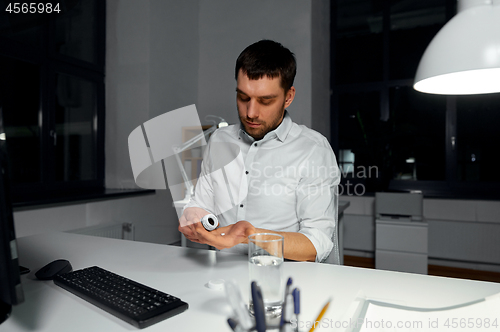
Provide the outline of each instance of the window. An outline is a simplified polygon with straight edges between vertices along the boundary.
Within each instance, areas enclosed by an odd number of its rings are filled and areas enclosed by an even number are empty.
[[[41,128],[39,124],[40,94],[40,66],[0,55],[0,67],[1,77],[0,94],[6,140],[11,164],[13,180],[14,184],[31,183],[37,183],[41,181],[41,165],[42,154],[40,149],[41,141]]]
[[[456,123],[457,121],[455,144],[452,149],[457,155],[457,164],[456,181],[464,183],[496,182],[500,181],[500,173],[497,166],[498,156],[498,142],[500,142],[500,132],[498,129],[500,125],[500,94],[480,95],[463,96],[457,97],[456,106]]]
[[[445,148],[445,133],[446,97],[442,96],[419,93],[411,87],[406,86],[389,88],[389,103],[390,115],[387,121],[390,138],[387,143],[392,155],[390,164],[392,168],[392,179],[399,180],[407,180],[442,181],[446,180],[445,171],[446,157]]]
[[[7,150],[12,169],[14,200],[19,202],[52,195],[56,197],[73,192],[104,189],[104,36],[105,2],[96,0],[81,1],[60,1],[60,13],[28,14],[24,15],[4,12],[0,15],[0,105],[3,116]]]
[[[498,197],[500,176],[495,167],[496,161],[495,144],[500,138],[497,128],[500,124],[500,94],[469,96],[448,96],[424,94],[413,90],[413,79],[421,57],[427,46],[438,31],[456,12],[456,2],[449,0],[423,1],[391,0],[337,0],[332,2],[332,128],[338,128],[331,140],[342,168],[344,185],[364,184],[366,192],[393,190],[397,191],[420,190],[427,196],[465,197]]]

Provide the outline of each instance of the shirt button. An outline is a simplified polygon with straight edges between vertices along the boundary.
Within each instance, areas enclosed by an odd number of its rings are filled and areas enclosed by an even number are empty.
[[[243,206],[243,204],[240,204],[241,209]]]
[[[255,143],[254,146],[257,146],[257,143]]]
[[[245,171],[245,174],[249,174],[249,172],[247,171]]]

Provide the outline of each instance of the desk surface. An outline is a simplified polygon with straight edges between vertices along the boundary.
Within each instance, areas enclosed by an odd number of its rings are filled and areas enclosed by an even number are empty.
[[[64,233],[48,233],[18,239],[20,263],[33,271],[22,279],[26,301],[13,309],[12,316],[0,326],[0,331],[66,331],[131,331],[135,328],[49,282],[36,280],[33,273],[47,263],[60,258],[69,259],[75,270],[96,265],[176,296],[189,304],[189,309],[183,313],[149,327],[147,331],[230,331],[226,321],[231,312],[223,291],[212,290],[205,286],[210,279],[233,279],[240,285],[244,298],[248,300],[248,269],[246,256],[203,250],[95,237]],[[324,303],[331,297],[333,301],[326,315],[327,319],[344,320],[347,309],[361,291],[369,298],[409,306],[431,308],[451,306],[483,298],[500,292],[500,284],[349,267],[303,262],[286,262],[284,267],[285,275],[294,277],[294,286],[301,287],[302,303],[301,321],[313,321]]]

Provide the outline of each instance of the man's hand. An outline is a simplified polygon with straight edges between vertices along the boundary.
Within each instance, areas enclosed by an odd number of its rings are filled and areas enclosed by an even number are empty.
[[[210,232],[205,229],[199,219],[210,213],[200,208],[193,207],[191,208],[186,208],[183,214],[179,220],[179,231],[183,233],[188,239],[194,242],[210,245],[218,249],[223,249],[230,248],[240,243],[248,243],[248,236],[255,233],[274,233],[284,235],[284,258],[300,261],[315,261],[316,255],[316,250],[313,244],[304,234],[293,232],[279,232],[263,229],[257,229],[250,223],[244,220],[228,226],[218,228]]]
[[[202,231],[207,232],[201,223],[201,218],[210,213],[205,210],[197,207],[190,207],[185,209],[182,215],[179,220],[179,225],[178,229],[185,237],[191,241],[201,243],[205,243],[201,241],[202,237],[199,233]]]
[[[195,207],[185,209],[183,214],[179,220],[179,231],[184,234],[187,239],[194,242],[210,245],[218,249],[230,248],[240,243],[248,243],[248,236],[255,233],[255,227],[247,221],[240,221],[235,224],[223,227],[220,227],[213,231],[209,232],[203,226],[200,221],[201,218],[210,213],[203,209]]]
[[[218,228],[212,232],[208,232],[211,239],[212,245],[218,249],[230,248],[240,243],[248,243],[248,236],[255,233],[255,228],[252,224],[247,221],[242,220],[234,224],[227,226]]]

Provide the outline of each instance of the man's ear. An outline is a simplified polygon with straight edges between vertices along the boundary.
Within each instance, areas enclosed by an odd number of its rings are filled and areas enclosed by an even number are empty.
[[[292,102],[294,99],[296,91],[294,87],[292,86],[287,92],[285,96],[285,108],[289,107],[289,106]]]

